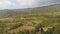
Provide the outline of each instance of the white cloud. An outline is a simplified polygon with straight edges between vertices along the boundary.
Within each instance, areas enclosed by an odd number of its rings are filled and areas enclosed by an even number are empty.
[[[29,7],[33,7],[42,6],[45,5],[43,6],[50,5],[55,3],[57,3],[55,2],[59,0],[17,0],[17,2],[20,7],[20,8]]]
[[[15,8],[13,9],[18,8],[24,8],[31,7],[44,6],[48,5],[55,4],[58,2],[59,3],[58,1],[60,0],[12,0],[14,1],[10,0],[0,0],[0,8]]]
[[[5,8],[9,8],[10,6],[14,6],[15,4],[8,0],[0,0],[0,7]]]
[[[1,1],[0,3],[0,7],[1,5],[6,7],[12,4],[10,3],[12,2],[6,1]]]
[[[34,5],[34,3],[37,3],[33,0],[17,0],[18,5],[22,7],[28,7]]]

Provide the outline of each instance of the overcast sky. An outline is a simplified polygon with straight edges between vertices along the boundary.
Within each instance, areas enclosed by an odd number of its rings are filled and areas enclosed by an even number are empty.
[[[37,7],[40,6],[38,7],[45,6],[55,4],[59,4],[60,2],[60,0],[0,0],[0,9],[13,9],[26,8]]]

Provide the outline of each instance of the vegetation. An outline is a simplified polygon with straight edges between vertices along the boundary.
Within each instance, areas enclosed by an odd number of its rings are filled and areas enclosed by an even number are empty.
[[[59,6],[57,7],[57,6],[43,7],[43,8],[33,8],[33,9],[30,9],[30,10],[28,9],[25,10],[26,12],[23,12],[21,13],[21,11],[19,12],[19,11],[15,12],[13,11],[13,13],[8,10],[7,10],[8,12],[7,13],[5,11],[4,14],[2,16],[0,16],[0,34],[60,34],[60,7]],[[29,12],[27,12],[28,10]],[[4,16],[2,17],[2,16]],[[6,10],[5,10],[6,11]],[[1,14],[1,13],[0,13]],[[20,14],[19,14],[20,13]]]

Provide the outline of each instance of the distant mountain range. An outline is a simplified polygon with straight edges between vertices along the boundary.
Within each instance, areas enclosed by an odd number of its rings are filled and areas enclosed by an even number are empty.
[[[3,17],[9,17],[19,15],[31,13],[42,13],[40,12],[44,13],[51,12],[56,12],[54,11],[59,12],[60,12],[60,4],[55,4],[57,5],[53,5],[41,7],[32,8],[20,9],[8,9],[0,10],[0,18]]]

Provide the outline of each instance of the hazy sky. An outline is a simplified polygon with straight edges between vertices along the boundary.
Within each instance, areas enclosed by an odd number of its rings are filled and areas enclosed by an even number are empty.
[[[22,8],[26,8],[37,7],[40,6],[38,7],[45,6],[55,4],[59,4],[60,2],[60,0],[0,0],[0,9],[13,9]]]

